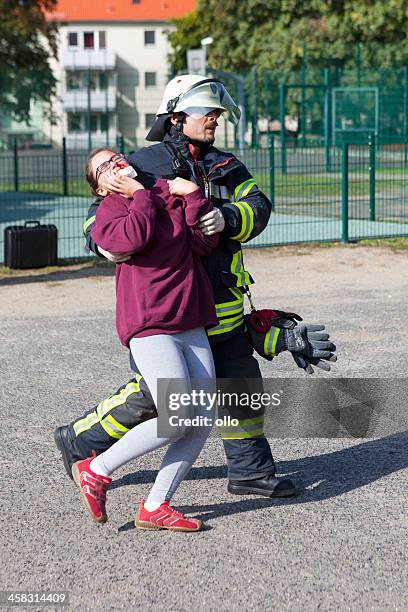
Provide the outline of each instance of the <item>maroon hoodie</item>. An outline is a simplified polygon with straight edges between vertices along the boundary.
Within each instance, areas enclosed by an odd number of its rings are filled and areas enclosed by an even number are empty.
[[[218,243],[218,235],[206,236],[197,226],[199,218],[213,209],[211,202],[204,197],[200,189],[182,197],[170,195],[167,180],[159,179],[151,190],[136,190],[131,200],[117,194],[106,196],[99,205],[91,234],[94,241],[104,249],[113,252],[135,251],[130,260],[116,265],[116,327],[121,342],[128,347],[131,337],[141,337],[165,333],[172,334],[199,327],[209,327],[217,324],[212,287],[199,256],[209,253]]]

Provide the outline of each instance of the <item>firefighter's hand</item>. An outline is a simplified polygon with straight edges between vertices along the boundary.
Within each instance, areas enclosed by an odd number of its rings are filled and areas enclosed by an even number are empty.
[[[172,195],[178,195],[180,196],[187,195],[199,189],[199,186],[193,182],[187,180],[180,177],[176,177],[175,179],[171,180],[167,180],[168,186],[169,186],[169,190]]]
[[[103,256],[110,261],[114,263],[121,263],[129,260],[133,254],[133,252],[126,252],[116,253],[110,252],[105,250],[99,246],[97,246],[98,250],[99,253]]]
[[[223,231],[225,227],[225,220],[219,208],[215,208],[211,211],[200,218],[199,223],[199,227],[205,235],[212,235]]]

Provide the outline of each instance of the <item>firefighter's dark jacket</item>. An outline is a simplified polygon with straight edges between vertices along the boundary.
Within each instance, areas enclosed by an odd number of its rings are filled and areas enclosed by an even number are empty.
[[[217,247],[211,254],[202,258],[213,287],[219,324],[207,332],[211,342],[220,341],[237,332],[244,322],[244,311],[242,287],[254,282],[249,273],[244,270],[242,256],[241,243],[246,243],[261,233],[267,225],[271,212],[271,204],[267,197],[260,191],[255,181],[245,166],[230,153],[220,151],[211,145],[197,161],[192,158],[187,146],[176,145],[171,136],[167,134],[162,142],[139,150],[127,156],[127,161],[134,166],[139,175],[139,179],[146,187],[150,187],[157,178],[173,178],[178,174],[198,184],[210,195],[214,206],[220,208],[225,220],[225,227]],[[84,226],[87,248],[99,255],[97,247],[91,238],[91,230],[97,208],[100,202],[100,197],[91,204]]]

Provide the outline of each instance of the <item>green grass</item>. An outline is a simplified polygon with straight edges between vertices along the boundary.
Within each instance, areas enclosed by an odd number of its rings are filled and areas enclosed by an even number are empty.
[[[315,198],[341,199],[342,191],[341,173],[331,173],[327,175],[323,173],[305,173],[299,174],[289,173],[285,174],[275,173],[275,197],[292,199],[299,198],[304,202],[313,206],[314,202],[303,201]],[[376,194],[391,194],[394,189],[399,190],[408,189],[407,179],[402,178],[393,179],[393,175],[406,175],[408,180],[408,169],[392,169],[377,169]],[[63,195],[63,187],[61,181],[49,180],[51,181],[27,182],[21,182],[19,191],[23,193],[40,193],[58,195]],[[349,197],[369,197],[369,177],[368,172],[350,172],[349,179]],[[71,179],[68,183],[68,196],[91,197],[90,189],[85,181],[81,179]],[[270,195],[269,179],[269,172],[259,172],[254,175],[260,187],[266,194]],[[14,192],[14,183],[0,184],[0,192]]]
[[[266,247],[262,248],[256,248],[257,252],[262,251],[280,250],[283,252],[295,255],[305,253],[311,250],[317,249],[346,248],[358,248],[362,247],[377,248],[387,248],[395,252],[404,252],[408,251],[408,237],[399,237],[396,238],[365,239],[346,243],[339,241],[335,241],[308,243],[298,243]],[[247,249],[250,250],[251,246]]]
[[[280,198],[295,198],[310,199],[314,197],[325,198],[333,198],[340,199],[342,192],[342,183],[341,174],[331,174],[327,176],[312,174],[287,174],[275,173],[275,197]],[[368,173],[350,173],[349,178],[349,197],[368,197],[370,191],[369,178]],[[391,194],[394,189],[402,190],[408,188],[408,184],[406,180],[402,179],[394,179],[386,180],[386,176],[380,174],[380,179],[377,175],[376,186],[376,194]],[[255,176],[259,186],[264,190],[266,194],[270,195],[269,176],[265,173],[258,173]],[[313,204],[312,201],[307,204]]]
[[[19,192],[26,193],[40,193],[58,195],[63,195],[63,184],[59,181],[53,181],[28,182],[21,182],[19,186]],[[91,192],[89,186],[84,180],[78,179],[72,179],[68,181],[68,196],[78,196],[91,197]],[[14,184],[8,183],[0,184],[0,192],[15,192]]]
[[[114,264],[105,259],[101,259],[94,257],[96,258],[84,258],[66,259],[60,260],[56,266],[48,266],[40,268],[26,269],[15,269],[0,265],[0,279],[11,277],[32,276],[45,275],[57,273],[63,270],[69,271],[74,273],[85,269],[92,269],[105,268],[114,269]]]

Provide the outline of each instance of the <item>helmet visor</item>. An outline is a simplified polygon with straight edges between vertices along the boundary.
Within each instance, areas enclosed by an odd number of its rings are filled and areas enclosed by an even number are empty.
[[[225,112],[225,111],[219,108],[203,107],[190,107],[186,109],[185,108],[183,112],[191,117],[199,119],[210,114],[211,113],[216,112],[218,116],[219,115],[220,115]]]
[[[180,96],[178,101],[174,108],[174,112],[183,112],[193,107],[197,113],[197,108],[203,108],[203,115],[207,114],[209,109],[218,109],[225,111],[227,119],[236,126],[241,116],[240,110],[233,100],[223,84],[217,81],[207,81],[201,84],[199,83],[184,94]]]

